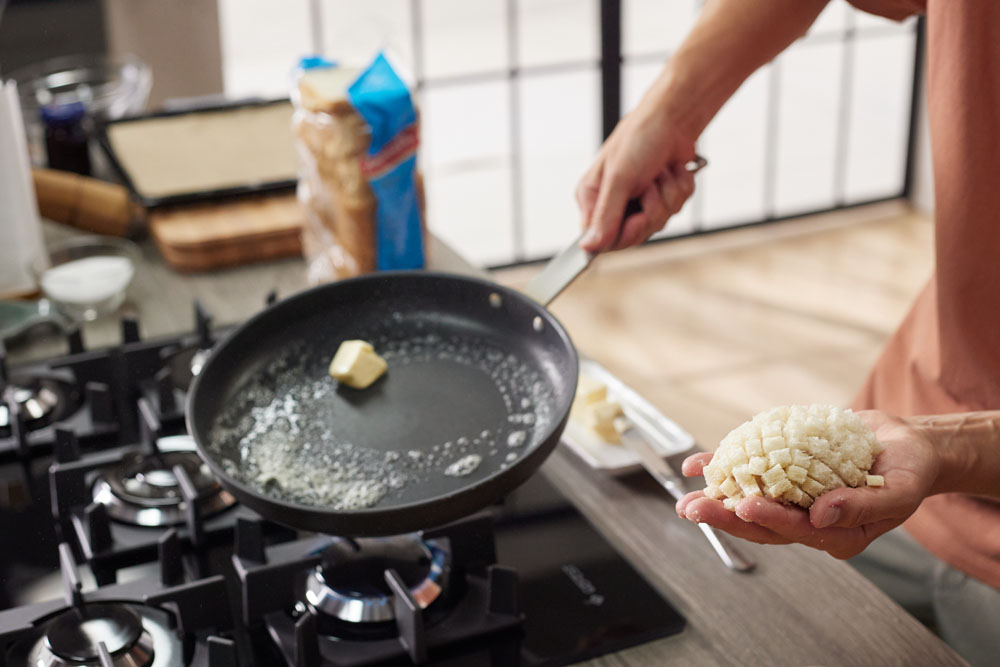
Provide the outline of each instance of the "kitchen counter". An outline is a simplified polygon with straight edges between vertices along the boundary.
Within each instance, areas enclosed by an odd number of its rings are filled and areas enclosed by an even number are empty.
[[[689,625],[681,634],[587,662],[594,666],[727,665],[965,665],[954,652],[846,564],[814,550],[796,546],[769,547],[741,542],[738,546],[759,564],[751,574],[729,572],[694,525],[675,516],[672,500],[649,477],[641,473],[616,480],[591,470],[560,446],[542,468],[542,473],[587,516],[686,617]],[[165,266],[150,243],[143,246],[144,259],[130,291],[129,307],[139,319],[142,336],[149,338],[192,329],[192,302],[197,297],[218,325],[238,322],[258,311],[272,289],[282,297],[305,287],[303,263],[295,259],[200,275],[179,275]],[[60,339],[35,335],[10,349],[12,362],[62,353],[65,345]],[[432,269],[469,273],[478,272],[444,244],[433,238],[428,252]],[[116,343],[120,334],[116,319],[86,324],[83,335],[89,348]],[[76,232],[52,225],[46,227],[46,236],[53,239]]]

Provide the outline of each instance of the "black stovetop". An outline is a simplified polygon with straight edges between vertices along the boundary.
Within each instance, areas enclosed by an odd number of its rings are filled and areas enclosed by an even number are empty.
[[[302,625],[301,613],[283,606],[290,593],[265,588],[255,594],[281,602],[265,616],[245,613],[245,580],[239,576],[241,559],[232,555],[248,548],[246,526],[257,526],[259,553],[290,554],[310,540],[323,539],[276,526],[238,505],[211,517],[190,517],[169,529],[129,526],[108,517],[88,496],[94,470],[130,451],[150,452],[150,439],[183,434],[183,390],[168,383],[167,358],[172,351],[204,346],[213,337],[204,314],[199,312],[199,333],[167,340],[139,341],[137,323],[124,322],[121,348],[86,351],[70,340],[72,355],[5,371],[9,374],[49,369],[83,376],[81,413],[18,442],[0,435],[0,485],[0,641],[63,609],[132,594],[141,602],[174,601],[167,612],[192,618],[175,618],[175,633],[184,635],[186,664],[265,666],[295,663],[296,624]],[[541,474],[535,476],[500,504],[483,512],[492,527],[490,555],[496,559],[486,586],[486,571],[469,573],[467,590],[504,599],[489,601],[493,629],[446,645],[430,641],[426,665],[526,667],[568,664],[680,632],[685,621]],[[96,572],[98,587],[78,595],[67,588],[67,569],[75,562]],[[377,664],[342,661],[362,653],[320,633],[328,660],[319,664]],[[447,613],[425,614],[428,637],[451,637]],[[385,665],[413,665],[406,651],[371,653]],[[224,613],[205,613],[221,600],[199,603],[196,596],[225,589]],[[137,582],[120,584],[119,570],[132,566]],[[493,575],[512,589],[502,594],[494,586]],[[0,667],[5,667],[9,646],[0,645]],[[466,602],[453,603],[453,609],[466,609]]]

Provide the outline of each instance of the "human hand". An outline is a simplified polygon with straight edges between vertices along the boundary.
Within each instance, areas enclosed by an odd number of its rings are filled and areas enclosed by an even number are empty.
[[[900,524],[914,512],[925,497],[929,495],[939,473],[940,464],[934,446],[921,431],[905,421],[877,411],[857,412],[873,430],[885,449],[877,457],[871,471],[884,477],[884,487],[841,488],[821,495],[807,511],[767,498],[744,498],[737,504],[735,513],[724,508],[721,501],[705,497],[702,491],[686,494],[676,505],[677,515],[698,523],[704,522],[739,537],[763,544],[780,544],[799,543],[828,552],[837,558],[846,559],[859,554],[871,541]],[[698,476],[711,459],[712,453],[700,453],[689,457],[683,462],[682,471],[685,476]]]
[[[582,249],[593,252],[624,248],[640,244],[665,225],[668,219],[679,211],[694,189],[693,175],[684,166],[696,158],[694,140],[680,126],[665,118],[651,98],[647,98],[631,113],[622,119],[602,147],[596,160],[580,181],[576,190],[576,198],[586,232],[581,241]],[[639,198],[642,210],[623,219],[627,203],[632,198]]]

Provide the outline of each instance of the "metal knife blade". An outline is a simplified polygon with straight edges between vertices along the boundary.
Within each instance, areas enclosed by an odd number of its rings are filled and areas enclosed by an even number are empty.
[[[621,436],[622,444],[638,455],[645,470],[665,488],[675,499],[679,499],[685,495],[684,482],[674,471],[667,461],[657,453],[639,430],[626,418],[615,419],[615,426]],[[733,570],[743,572],[750,571],[755,567],[755,563],[743,555],[737,548],[732,545],[726,536],[715,531],[713,527],[706,523],[698,523],[698,527],[708,540],[713,549],[726,566]]]

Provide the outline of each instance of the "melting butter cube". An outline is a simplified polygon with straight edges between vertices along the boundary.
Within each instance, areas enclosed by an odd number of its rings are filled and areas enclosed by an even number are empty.
[[[329,367],[329,374],[340,382],[356,389],[364,389],[376,381],[387,369],[387,362],[377,354],[371,344],[363,340],[346,340],[341,343]]]

